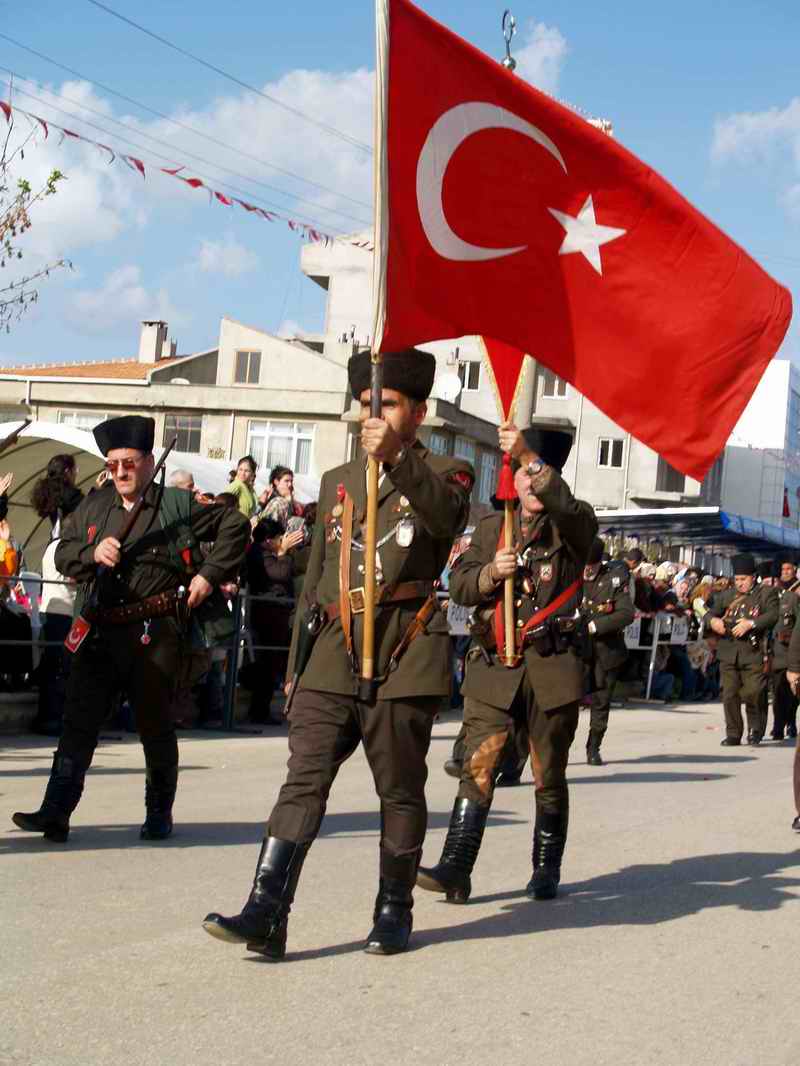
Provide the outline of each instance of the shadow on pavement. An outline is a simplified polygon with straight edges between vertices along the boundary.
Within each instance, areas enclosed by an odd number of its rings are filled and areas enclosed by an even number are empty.
[[[64,844],[52,844],[38,835],[16,830],[9,818],[10,829],[0,837],[0,855],[25,854],[40,852],[65,852],[150,847],[164,849],[249,844],[258,845],[264,836],[265,822],[261,820],[250,822],[196,822],[182,821],[177,811],[174,834],[166,841],[155,843],[140,842],[138,838],[140,823],[103,826],[80,824],[80,807],[71,826],[69,841]],[[371,833],[378,837],[381,815],[376,811],[329,813],[324,819],[319,837],[343,837]],[[510,812],[492,811],[488,827],[517,824],[527,821]],[[428,830],[447,828],[451,812],[429,812]]]
[[[87,775],[87,780],[94,776],[145,775],[145,768],[143,765],[134,767],[106,767],[92,766]],[[32,768],[8,770],[0,769],[0,778],[49,776],[52,756],[48,758],[48,766]],[[200,765],[187,765],[183,764],[179,766],[181,773],[194,770],[208,770],[212,767]]]
[[[590,784],[603,782],[616,783],[651,783],[686,782],[723,780],[733,776],[729,774],[658,771],[640,773],[626,772],[606,774],[600,773],[583,777],[577,777],[569,776],[569,785],[582,784]]]
[[[759,912],[774,910],[788,902],[797,902],[800,877],[773,876],[787,867],[800,867],[800,849],[785,854],[745,852],[691,857],[662,864],[638,864],[579,883],[564,886],[558,899],[552,903],[538,903],[527,899],[522,889],[486,896],[472,896],[471,904],[504,903],[499,913],[455,926],[419,930],[416,937],[420,947],[449,941],[496,938],[555,930],[627,925],[652,925],[670,921],[711,908],[734,906],[746,911]]]
[[[646,764],[650,765],[670,763],[685,764],[711,763],[722,764],[737,762],[754,761],[755,756],[744,754],[737,755],[675,754],[655,755],[643,756],[632,759],[612,759],[606,760],[607,765]]]

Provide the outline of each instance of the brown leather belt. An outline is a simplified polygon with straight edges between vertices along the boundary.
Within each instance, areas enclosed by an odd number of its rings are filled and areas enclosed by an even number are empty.
[[[116,625],[132,624],[143,621],[175,614],[176,609],[183,600],[184,590],[169,590],[133,603],[104,608],[100,607],[91,612],[91,621],[101,624]]]
[[[434,588],[434,581],[415,581],[401,582],[394,586],[388,585],[381,586],[377,591],[376,600],[376,606],[386,606],[405,601],[425,599],[430,596]],[[348,590],[348,597],[351,610],[353,614],[364,613],[364,591],[363,587]],[[340,603],[333,603],[321,607],[329,622],[341,616]]]

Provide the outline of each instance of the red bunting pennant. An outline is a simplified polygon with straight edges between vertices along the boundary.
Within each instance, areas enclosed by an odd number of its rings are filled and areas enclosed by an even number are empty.
[[[218,191],[214,191],[214,196],[222,203],[227,206],[233,206],[233,201]]]
[[[40,124],[44,131],[45,139],[47,139],[48,135],[48,126],[46,122],[41,118],[34,115],[30,117],[32,117]]]
[[[137,170],[144,179],[145,177],[145,170],[143,162],[135,157],[124,155],[121,158],[133,169]]]
[[[0,106],[6,118],[7,123],[11,123],[12,110],[11,106],[3,101],[0,101]]]

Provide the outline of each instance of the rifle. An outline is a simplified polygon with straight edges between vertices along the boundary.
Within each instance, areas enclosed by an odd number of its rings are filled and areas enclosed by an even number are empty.
[[[74,622],[64,643],[67,650],[73,653],[77,651],[92,628],[93,616],[98,604],[100,586],[110,571],[105,565],[99,563],[95,580],[90,593],[78,617]],[[137,502],[128,514],[126,519],[116,538],[121,548],[129,536],[143,508],[146,495],[164,469],[167,457],[177,444],[177,436],[175,436],[163,452]]]
[[[22,425],[4,438],[0,444],[0,454],[8,448],[14,445],[22,431],[33,421],[30,419],[25,419]]]
[[[285,717],[289,715],[298,686],[300,678],[308,663],[317,637],[324,623],[324,616],[319,604],[314,603],[308,610],[300,623],[297,641],[295,659],[295,666],[283,711]]]

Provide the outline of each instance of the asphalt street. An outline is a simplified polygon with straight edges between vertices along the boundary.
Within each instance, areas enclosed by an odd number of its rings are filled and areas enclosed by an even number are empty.
[[[14,829],[10,813],[37,808],[50,766],[52,743],[29,737],[5,737],[0,748],[0,890],[2,901],[0,1063],[18,1066],[237,1066],[251,1063],[432,1066],[499,1064],[771,1066],[800,1062],[800,836],[792,832],[791,745],[722,749],[721,706],[639,705],[614,711],[603,751],[607,766],[589,769],[582,758],[588,721],[584,714],[570,764],[572,810],[562,894],[554,903],[531,903],[522,892],[530,874],[532,787],[528,770],[518,788],[498,790],[467,906],[449,906],[432,894],[417,891],[413,951],[387,959],[362,954],[376,888],[378,817],[371,776],[361,751],[345,766],[336,782],[320,838],[309,853],[290,922],[288,958],[278,966],[206,936],[200,924],[207,911],[237,912],[247,895],[266,816],[283,778],[286,728],[267,729],[263,736],[186,733],[181,738],[182,771],[173,839],[157,846],[138,842],[144,783],[142,752],[134,737],[102,741],[67,845],[53,845]],[[424,861],[437,860],[456,784],[440,770],[459,727],[456,718],[437,723],[429,761],[429,828]]]

